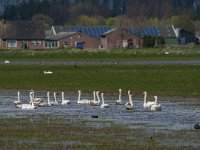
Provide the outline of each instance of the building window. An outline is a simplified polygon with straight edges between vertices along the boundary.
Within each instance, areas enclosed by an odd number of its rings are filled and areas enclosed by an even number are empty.
[[[12,48],[13,46],[13,48],[16,47],[17,47],[17,41],[15,40],[7,40],[7,45],[6,43],[7,47],[8,47]]]
[[[32,44],[35,45],[36,45],[36,41],[34,40],[32,40]]]
[[[41,45],[41,41],[39,39],[37,42],[38,45]]]

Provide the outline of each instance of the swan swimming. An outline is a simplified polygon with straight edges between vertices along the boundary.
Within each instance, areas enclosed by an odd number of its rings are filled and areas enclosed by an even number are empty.
[[[44,102],[44,101],[37,106],[41,107],[47,107],[51,106],[50,99],[50,92],[47,92],[47,102]]]
[[[64,105],[71,104],[70,100],[66,100],[64,97],[64,92],[61,92],[61,98],[62,100],[61,105]]]
[[[119,98],[120,99],[116,100],[116,105],[122,105],[123,103],[121,97],[121,95],[122,89],[119,89]]]
[[[99,106],[100,104],[100,102],[99,91],[95,91],[97,92],[93,91],[95,92],[94,95],[95,93],[94,97],[94,101],[90,101],[92,102],[90,104],[94,106]],[[95,95],[96,95],[98,100],[96,102],[96,98]]]
[[[102,103],[100,107],[101,109],[104,108],[109,108],[109,105],[104,103],[104,93],[101,93]]]
[[[36,108],[36,107],[33,102],[33,94],[34,93],[30,92],[29,93],[31,104],[30,103],[28,104],[20,104],[16,105],[16,107],[21,108],[23,110],[32,110]]]
[[[151,102],[147,102],[146,97],[147,99],[147,92],[145,91],[143,92],[144,96],[144,102],[143,107],[145,108],[149,107],[154,104],[156,103],[152,101]]]
[[[33,94],[33,101],[34,105],[38,106],[42,101],[43,103],[43,98],[37,98],[35,97],[35,93],[32,89],[31,91]]]
[[[133,109],[133,105],[132,96],[133,95],[129,94],[129,101],[125,108],[127,110],[132,110]]]
[[[81,95],[81,91],[79,89],[78,92],[78,99],[77,103],[82,104],[90,104],[90,100],[86,99],[80,99]]]
[[[161,105],[157,103],[157,96],[154,96],[155,102],[154,104],[150,106],[150,110],[153,111],[161,111]]]
[[[130,94],[130,90],[128,90],[128,98]],[[126,102],[125,106],[126,106],[130,103],[128,102],[130,101]]]
[[[17,100],[16,100],[12,103],[16,104],[14,105],[21,104],[20,97],[20,91],[18,91],[17,94]]]

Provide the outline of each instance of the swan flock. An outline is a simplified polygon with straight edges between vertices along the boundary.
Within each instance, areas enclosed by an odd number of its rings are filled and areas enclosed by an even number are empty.
[[[37,108],[38,107],[48,107],[60,105],[70,105],[72,102],[72,100],[68,99],[66,99],[65,94],[66,93],[62,92],[60,94],[56,92],[50,93],[49,91],[47,92],[45,97],[35,97],[35,93],[32,89],[29,93],[29,98],[27,103],[22,103],[20,97],[20,91],[17,92],[17,100],[14,100],[13,103],[16,107],[21,109],[24,110],[32,110]],[[93,106],[98,106],[102,109],[107,108],[109,108],[110,104],[106,103],[104,97],[104,93],[99,91],[93,91],[93,99],[81,98],[81,90],[78,90],[77,104],[85,104]],[[133,110],[134,108],[133,99],[131,98],[135,97],[131,94],[130,90],[128,90],[128,99],[126,103],[124,103],[124,101],[122,97],[122,89],[119,89],[119,95],[115,102],[116,105],[124,105],[126,111],[127,110]],[[148,101],[147,103],[147,92],[145,91],[143,92],[144,96],[144,100],[143,107],[148,109],[151,111],[161,111],[161,104],[158,103],[158,97],[156,96],[154,96],[154,101]],[[59,100],[57,97],[59,94],[61,102],[59,104],[58,100]],[[53,96],[53,100],[51,100],[50,94],[54,95]]]

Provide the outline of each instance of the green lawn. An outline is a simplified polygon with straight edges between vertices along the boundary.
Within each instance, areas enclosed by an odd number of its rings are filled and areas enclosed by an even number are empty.
[[[93,65],[85,66],[83,65],[75,67],[73,66],[63,66],[65,65],[58,66],[36,65],[26,66],[28,65],[0,65],[0,89],[24,89],[47,90],[57,90],[55,91],[63,90],[75,92],[79,89],[85,92],[90,92],[94,90],[99,90],[105,92],[116,93],[120,87],[124,90],[130,90],[134,92],[140,93],[145,90],[146,90],[152,94],[156,94],[162,96],[179,96],[196,97],[200,97],[200,76],[199,78],[200,70],[200,66],[184,65],[148,65],[136,65],[132,66],[122,65]],[[53,74],[49,75],[42,74],[44,70],[49,70],[53,71]]]
[[[4,60],[7,59],[11,61],[132,61],[147,60],[145,61],[154,60],[200,60],[200,47],[175,47],[171,48],[161,48],[148,49],[118,50],[111,50],[103,51],[93,50],[95,51],[77,50],[68,49],[62,50],[45,50],[41,51],[27,50],[1,50],[0,53],[0,60]],[[167,54],[166,56],[165,52],[169,52],[168,56]]]

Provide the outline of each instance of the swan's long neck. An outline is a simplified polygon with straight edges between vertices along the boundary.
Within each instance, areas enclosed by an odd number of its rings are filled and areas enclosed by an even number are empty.
[[[104,96],[103,95],[105,94],[101,93],[102,100],[102,104],[104,104]]]
[[[55,103],[59,103],[57,101],[56,92],[54,92],[54,97]]]
[[[96,92],[94,90],[93,95],[94,99],[92,100],[96,101],[96,97],[95,94]]]
[[[47,99],[49,106],[50,104],[50,94],[51,93],[47,92]]]
[[[146,104],[147,93],[145,91],[144,94],[144,104]]]
[[[34,106],[33,99],[33,93],[31,91],[29,95],[30,97],[30,101],[32,106]]]
[[[64,100],[64,92],[62,92],[61,95],[62,103]]]
[[[20,103],[20,91],[18,91],[18,100]]]
[[[119,99],[121,102],[121,94],[122,90],[120,88],[119,90]]]
[[[157,96],[154,97],[155,101],[155,104],[157,104]]]
[[[133,105],[132,96],[133,95],[129,94],[129,102],[131,105],[132,107]]]
[[[33,93],[32,91],[32,95],[33,101],[35,98],[34,91]]]
[[[99,92],[96,92],[97,100],[98,98],[98,103],[100,103],[100,101]]]
[[[78,102],[80,102],[81,91],[79,91],[78,94]]]

